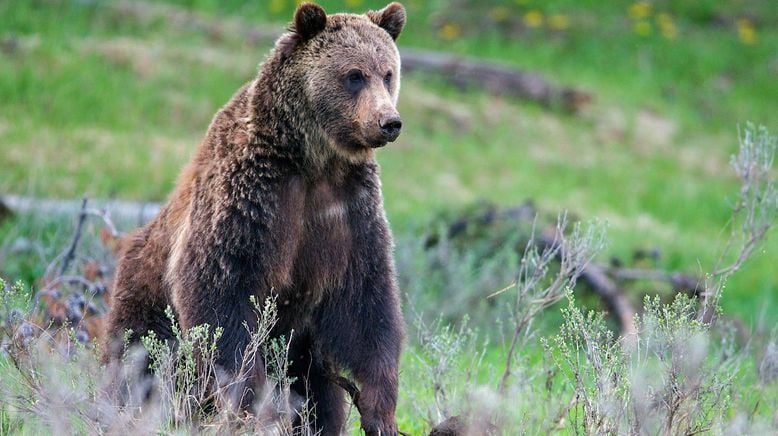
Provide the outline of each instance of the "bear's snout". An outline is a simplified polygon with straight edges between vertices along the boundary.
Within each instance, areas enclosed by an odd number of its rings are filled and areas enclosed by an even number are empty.
[[[387,142],[392,142],[397,139],[400,133],[402,126],[402,120],[398,114],[393,114],[390,116],[384,117],[383,116],[379,122],[380,128],[380,132],[383,139]]]

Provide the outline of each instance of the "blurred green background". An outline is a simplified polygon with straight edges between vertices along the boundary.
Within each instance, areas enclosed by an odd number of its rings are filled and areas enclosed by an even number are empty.
[[[379,152],[387,213],[399,237],[411,237],[439,214],[485,200],[513,206],[529,198],[551,213],[567,210],[584,219],[597,218],[609,222],[609,246],[603,256],[629,257],[635,248],[658,248],[662,254],[657,266],[668,270],[709,271],[724,241],[723,230],[739,185],[728,165],[729,156],[737,150],[738,127],[748,121],[766,125],[774,134],[778,94],[778,9],[772,0],[668,1],[425,1],[407,0],[408,23],[398,42],[400,46],[436,50],[490,61],[538,73],[552,83],[587,90],[595,99],[576,114],[546,109],[534,103],[491,95],[475,89],[462,90],[421,73],[404,75],[400,111],[406,121],[401,139]],[[294,12],[295,1],[229,1],[206,0],[149,2],[0,0],[0,193],[75,199],[82,196],[162,201],[173,186],[178,173],[202,137],[214,113],[245,82],[251,79],[271,46],[261,29],[282,29]],[[778,248],[774,234],[756,258],[731,282],[724,297],[724,308],[751,325],[760,319],[776,319],[778,279],[774,269]],[[71,222],[33,226],[26,220],[12,220],[0,225],[0,241],[7,245],[31,234],[54,245],[52,233],[67,236]],[[31,279],[41,272],[41,266],[5,257],[0,274]],[[379,9],[385,2],[348,0],[320,2],[329,12]]]

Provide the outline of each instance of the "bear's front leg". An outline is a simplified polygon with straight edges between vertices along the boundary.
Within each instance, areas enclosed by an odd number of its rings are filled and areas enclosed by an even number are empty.
[[[233,411],[250,409],[256,396],[265,388],[265,367],[262,357],[258,355],[246,355],[253,334],[257,329],[258,314],[247,295],[243,291],[256,283],[239,281],[232,286],[230,281],[221,276],[224,269],[213,265],[203,268],[199,266],[192,268],[193,263],[186,263],[180,270],[181,277],[190,279],[182,281],[192,285],[175,290],[177,297],[175,301],[179,315],[181,327],[186,331],[194,327],[206,324],[210,326],[211,332],[218,328],[222,328],[222,333],[217,342],[218,353],[215,362],[198,362],[202,369],[208,368],[211,364],[216,364],[219,370],[224,370],[229,377],[218,380],[218,386],[209,386],[208,389],[219,389],[218,401]],[[202,283],[225,283],[221,288],[203,286]]]
[[[220,371],[228,376],[220,379],[218,388],[223,395],[220,399],[235,409],[249,410],[255,396],[264,388],[265,370],[261,355],[245,355],[258,324],[258,314],[249,297],[254,294],[261,302],[270,289],[266,282],[268,261],[256,252],[268,245],[262,237],[256,237],[251,233],[262,225],[253,223],[243,216],[227,213],[217,214],[205,206],[202,215],[217,216],[218,220],[212,221],[199,216],[200,210],[194,209],[188,225],[183,227],[188,231],[180,236],[179,256],[171,260],[169,276],[172,286],[172,301],[184,331],[205,324],[209,325],[212,333],[217,327],[223,330],[217,342],[218,352],[215,363]],[[248,205],[238,203],[245,209]]]
[[[382,368],[386,373],[379,376],[363,377],[361,381],[362,388],[360,392],[358,408],[361,413],[361,427],[368,436],[377,435],[385,435],[394,436],[398,434],[395,414],[398,392],[397,365]]]
[[[400,353],[404,335],[404,326],[400,309],[399,298],[390,250],[392,246],[391,237],[383,220],[354,232],[354,246],[361,248],[354,251],[347,276],[351,279],[338,290],[329,294],[318,311],[316,333],[319,338],[320,351],[351,372],[360,386],[359,407],[362,427],[367,435],[397,435],[397,428],[395,414],[398,395],[398,372]]]
[[[172,301],[184,330],[207,323],[212,329],[221,328],[223,332],[217,343],[218,355],[216,364],[229,375],[228,401],[244,410],[249,409],[256,394],[265,386],[265,368],[260,355],[246,355],[247,349],[258,326],[258,312],[250,300],[251,295],[261,304],[288,274],[299,235],[299,220],[288,219],[299,209],[302,199],[298,182],[269,171],[258,173],[242,165],[235,165],[233,171],[222,178],[205,179],[196,187],[186,222],[180,228],[172,250],[168,274],[172,289]],[[258,158],[251,163],[259,168],[272,167],[271,162]]]
[[[321,351],[350,371],[360,386],[359,407],[362,427],[368,435],[397,435],[397,429],[395,416],[398,394],[398,377],[399,359],[403,335],[402,320],[398,310],[396,297],[392,292],[382,293],[375,287],[363,301],[354,300],[346,301],[334,297],[328,303],[332,307],[323,310],[317,327],[318,333],[322,340]]]

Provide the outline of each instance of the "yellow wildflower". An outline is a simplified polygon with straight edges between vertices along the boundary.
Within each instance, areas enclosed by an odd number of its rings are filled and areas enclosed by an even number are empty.
[[[491,16],[494,21],[498,22],[502,22],[506,21],[509,17],[510,13],[509,8],[502,6],[500,7],[496,7],[491,10]]]
[[[362,5],[363,1],[364,0],[346,0],[345,2],[348,7],[357,7]]]
[[[740,19],[736,22],[739,39],[745,44],[751,45],[757,43],[757,35],[756,30],[752,23],[747,19]]]
[[[445,40],[452,40],[456,38],[461,35],[461,30],[459,26],[453,23],[446,23],[440,28],[439,33],[440,37]]]
[[[649,36],[652,32],[652,26],[650,22],[643,20],[634,23],[633,28],[634,32],[640,36],[644,37]]]
[[[548,23],[550,28],[554,30],[561,30],[565,29],[569,27],[569,19],[566,15],[560,14],[551,15],[548,19]]]
[[[536,9],[532,9],[525,14],[523,18],[524,23],[527,27],[534,28],[539,27],[543,25],[544,19],[542,12]]]
[[[670,39],[674,39],[677,35],[677,29],[670,15],[666,13],[659,13],[656,20],[661,33],[665,38]]]
[[[648,2],[642,1],[638,1],[630,6],[628,10],[629,16],[634,20],[639,20],[647,17],[651,12],[651,6]]]

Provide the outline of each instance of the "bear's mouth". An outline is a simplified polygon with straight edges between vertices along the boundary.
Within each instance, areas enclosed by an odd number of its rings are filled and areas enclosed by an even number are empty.
[[[365,135],[360,138],[355,136],[353,139],[355,140],[354,143],[359,145],[364,148],[373,148],[371,149],[380,148],[386,146],[388,143],[387,139],[381,136]]]
[[[346,149],[350,149],[354,151],[380,148],[386,146],[388,142],[385,138],[358,134],[349,129],[339,129],[333,132],[335,140],[333,142]]]

